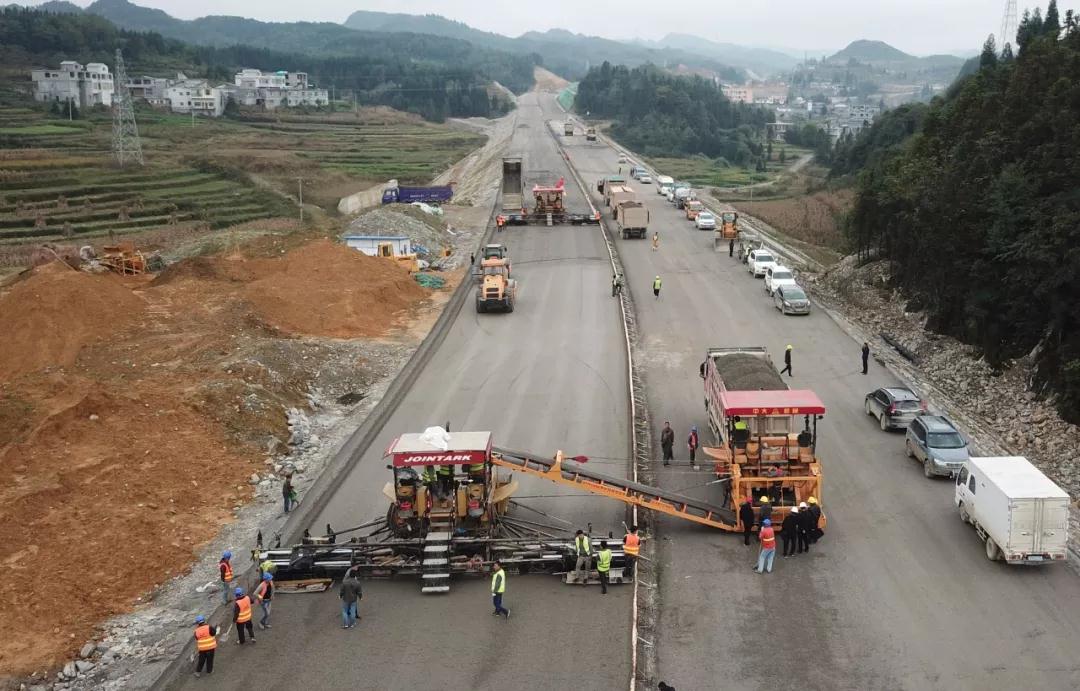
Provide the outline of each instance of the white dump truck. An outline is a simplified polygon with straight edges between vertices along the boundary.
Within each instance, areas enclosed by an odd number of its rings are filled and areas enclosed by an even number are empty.
[[[1067,559],[1069,495],[1048,478],[1024,457],[983,457],[968,459],[956,477],[954,500],[962,520],[972,524],[984,543],[987,557],[992,560],[1003,560],[1010,564],[1042,564]]]

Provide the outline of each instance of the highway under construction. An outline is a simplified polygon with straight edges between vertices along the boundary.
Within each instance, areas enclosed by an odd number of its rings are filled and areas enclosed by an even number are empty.
[[[354,566],[368,575],[358,629],[342,631],[336,591],[284,595],[275,601],[274,624],[255,648],[228,652],[210,680],[176,676],[172,687],[420,689],[469,688],[653,688],[662,680],[680,689],[781,687],[863,689],[1078,687],[1080,677],[1074,653],[1080,641],[1080,587],[1071,568],[1016,573],[963,548],[971,532],[954,517],[947,495],[952,483],[927,483],[861,409],[865,391],[898,382],[881,366],[858,372],[858,345],[825,313],[790,320],[775,312],[743,265],[714,250],[712,234],[694,230],[645,185],[642,196],[661,235],[659,251],[634,240],[613,240],[634,308],[629,339],[619,301],[611,296],[612,259],[602,225],[507,225],[499,237],[514,258],[513,275],[521,284],[514,313],[482,315],[465,308],[454,314],[444,338],[369,445],[349,450],[356,458],[307,521],[308,539],[290,535],[263,549],[285,577],[325,581]],[[527,165],[565,177],[567,212],[587,219],[603,201],[568,181],[598,179],[618,169],[621,152],[606,142],[560,134],[565,116],[552,94],[532,92],[520,97],[513,150],[526,152]],[[734,505],[747,489],[776,493],[786,507],[815,491],[829,519],[825,537],[807,556],[780,561],[771,575],[751,572],[757,548],[743,546]],[[647,537],[638,581],[613,587],[608,594],[563,583],[575,529],[618,543],[635,511]],[[720,346],[752,347],[779,354],[794,343],[794,376],[781,387],[710,398],[701,363]],[[500,556],[512,563],[505,602],[515,614],[507,621],[491,618],[487,582],[484,566]],[[676,461],[665,468],[651,439],[667,419],[677,431]],[[444,450],[425,463],[407,459],[441,447],[409,445],[428,429],[450,427]],[[691,427],[720,433],[691,466],[683,441]],[[775,419],[740,439],[733,432],[736,413]],[[455,465],[452,485],[438,489],[423,465]],[[664,277],[663,293],[655,299],[648,288],[656,275]],[[766,472],[777,465],[793,469],[783,481]],[[443,504],[461,525],[440,523]]]

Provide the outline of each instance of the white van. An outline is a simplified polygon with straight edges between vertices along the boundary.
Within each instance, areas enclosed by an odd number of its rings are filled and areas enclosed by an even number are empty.
[[[992,560],[1003,560],[1010,564],[1041,564],[1054,561],[1065,561],[1067,557],[1069,495],[1023,457],[969,458],[956,476],[954,500],[962,520],[971,523],[985,544],[986,556]]]
[[[660,175],[655,178],[656,189],[658,194],[666,194],[669,189],[674,186],[674,181],[672,177]]]

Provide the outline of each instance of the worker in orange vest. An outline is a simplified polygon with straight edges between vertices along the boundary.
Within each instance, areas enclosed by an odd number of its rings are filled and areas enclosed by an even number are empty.
[[[506,220],[504,216],[500,214],[501,215],[497,215],[496,220],[497,230],[501,232],[505,224]]]
[[[274,587],[272,574],[268,572],[262,574],[262,579],[256,589],[256,599],[262,610],[262,616],[259,623],[259,628],[264,629],[271,628],[270,619],[273,591]]]
[[[231,564],[231,559],[232,555],[231,551],[225,551],[219,563],[220,580],[222,581],[223,603],[228,605],[229,599],[229,595],[234,579],[234,573]]]
[[[194,634],[196,641],[198,658],[194,675],[199,678],[204,668],[209,676],[213,671],[215,650],[217,646],[217,628],[208,624],[203,615],[198,615],[195,620],[196,627]]]
[[[774,530],[772,527],[770,519],[764,519],[759,534],[759,538],[761,546],[757,566],[753,569],[757,573],[771,572],[776,549],[776,539]]]
[[[245,631],[250,638],[252,643],[256,642],[252,620],[252,601],[244,592],[242,588],[237,587],[234,592],[236,597],[234,605],[234,621],[236,625],[238,633],[237,645],[243,645],[245,642]]]
[[[626,562],[625,572],[628,579],[634,579],[636,563],[640,553],[640,538],[638,534],[638,526],[633,525],[624,537],[623,549]]]

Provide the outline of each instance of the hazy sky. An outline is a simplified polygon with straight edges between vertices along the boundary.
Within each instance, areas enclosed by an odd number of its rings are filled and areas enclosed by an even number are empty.
[[[913,54],[978,50],[988,34],[998,32],[1006,0],[679,0],[673,3],[656,0],[544,0],[525,2],[518,0],[306,0],[262,0],[256,3],[245,0],[133,0],[136,4],[161,8],[173,16],[189,19],[210,14],[232,14],[270,21],[343,21],[352,11],[360,9],[419,14],[440,14],[478,28],[514,36],[526,31],[557,28],[613,38],[639,37],[657,39],[670,32],[694,33],[717,41],[813,50],[840,48],[856,38],[880,39]],[[1080,2],[1067,0],[1059,4],[1061,15]],[[1045,6],[1048,0],[1037,3],[1019,0],[1019,8]],[[75,0],[85,7],[89,0]]]

